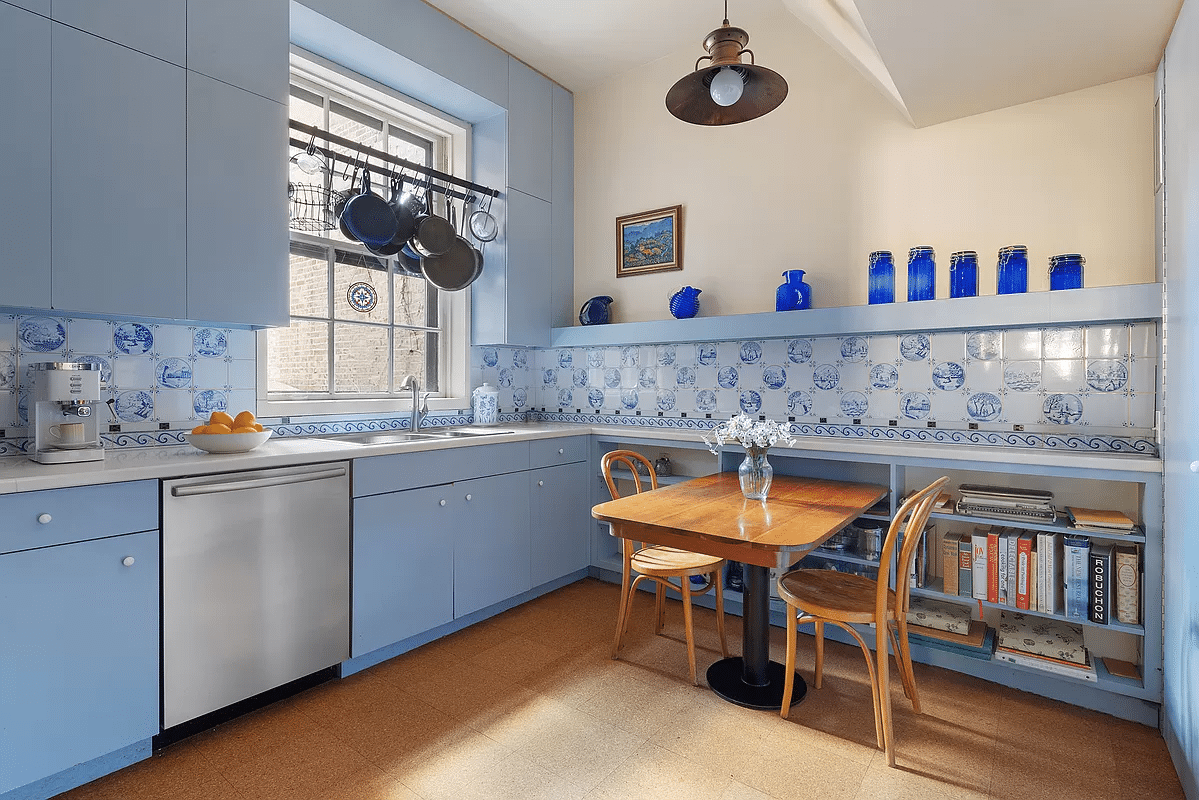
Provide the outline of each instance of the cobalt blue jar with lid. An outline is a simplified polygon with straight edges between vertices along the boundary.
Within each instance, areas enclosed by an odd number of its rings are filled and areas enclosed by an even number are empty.
[[[1050,257],[1049,276],[1050,290],[1076,289],[1083,287],[1083,268],[1086,259],[1080,254],[1061,254]]]
[[[909,253],[908,274],[908,301],[914,301],[935,299],[935,256],[934,249],[930,246],[918,246],[910,249]]]
[[[875,304],[894,303],[894,267],[892,251],[874,251],[869,254],[868,281],[868,304]]]
[[[950,298],[977,296],[978,263],[976,251],[967,250],[951,253],[950,272]]]
[[[1023,245],[1012,245],[999,249],[997,272],[997,294],[1004,294],[1023,293],[1027,292],[1028,282],[1027,247]]]

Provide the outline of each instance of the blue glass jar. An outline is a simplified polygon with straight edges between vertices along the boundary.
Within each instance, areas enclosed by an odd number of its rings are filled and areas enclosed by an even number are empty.
[[[868,304],[894,303],[894,265],[891,251],[876,251],[869,254],[868,282]]]
[[[908,301],[914,301],[935,299],[935,254],[932,246],[918,246],[910,249],[908,267]]]
[[[951,253],[950,272],[950,298],[978,296],[978,267],[977,252],[968,250]]]
[[[786,281],[776,289],[776,311],[799,310],[811,308],[811,287],[803,279],[805,270],[789,270],[782,273]]]
[[[1027,292],[1028,280],[1027,247],[1023,245],[1012,245],[1000,249],[998,258],[997,273],[997,294],[1004,294],[1023,293]]]
[[[1083,268],[1086,259],[1080,254],[1061,254],[1050,257],[1049,276],[1050,290],[1076,289],[1083,287]]]

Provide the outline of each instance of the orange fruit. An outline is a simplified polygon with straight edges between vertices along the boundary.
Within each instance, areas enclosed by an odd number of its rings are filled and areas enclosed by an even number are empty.
[[[214,423],[207,426],[205,433],[210,434],[228,434],[232,432],[231,428],[227,425],[222,423]]]
[[[260,432],[264,431],[264,427],[260,424],[258,423],[254,423],[253,427],[255,431]]]
[[[206,433],[207,426],[202,424],[192,429],[191,432],[193,434],[202,434]]]
[[[235,420],[230,415],[223,411],[216,411],[211,414],[208,422],[210,426],[220,424],[232,428]]]
[[[235,434],[253,433],[256,432],[254,428],[249,426],[235,426],[231,432]]]
[[[249,427],[254,425],[256,421],[255,415],[251,412],[247,410],[237,414],[233,421],[233,427]]]

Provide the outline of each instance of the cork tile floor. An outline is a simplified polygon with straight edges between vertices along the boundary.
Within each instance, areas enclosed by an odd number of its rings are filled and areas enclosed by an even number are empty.
[[[628,800],[744,800],[783,799],[860,800],[972,798],[1048,799],[1179,798],[1184,797],[1160,734],[1156,730],[917,663],[917,678],[925,714],[914,715],[892,668],[898,769],[889,769],[875,744],[869,685],[860,652],[832,642],[826,650],[826,678],[788,717],[734,707],[689,682],[679,603],[668,604],[665,635],[652,634],[652,596],[640,596],[621,661],[608,657],[619,588],[589,578],[344,680],[330,682],[166,748],[153,758],[60,796],[64,800],[499,800]],[[699,673],[719,657],[712,611],[696,609]],[[811,677],[811,638],[800,636],[800,673]],[[782,630],[772,628],[772,657],[783,658]],[[730,647],[740,651],[738,618],[729,617]]]

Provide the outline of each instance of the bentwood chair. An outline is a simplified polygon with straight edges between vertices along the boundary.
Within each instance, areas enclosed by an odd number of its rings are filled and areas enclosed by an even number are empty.
[[[656,635],[662,632],[665,619],[665,591],[669,586],[682,594],[685,634],[687,646],[691,681],[696,684],[696,671],[691,598],[693,593],[702,594],[715,587],[717,629],[723,657],[729,657],[725,634],[722,584],[723,558],[657,545],[643,547],[640,543],[622,539],[623,560],[621,597],[612,656],[616,660],[628,627],[634,590],[642,580],[652,580],[656,585]],[[635,466],[640,463],[645,468],[650,489],[658,489],[654,468],[647,458],[634,451],[617,450],[605,454],[601,463],[603,475],[613,499],[621,498],[614,475],[617,465],[623,465],[630,471],[637,494],[643,492],[642,477]],[[703,584],[692,587],[691,576],[705,576]],[[630,582],[633,570],[638,574]]]
[[[824,649],[823,629],[825,623],[837,625],[847,631],[857,642],[865,655],[872,690],[878,746],[884,750],[890,767],[895,765],[891,703],[890,699],[888,645],[892,642],[904,690],[916,713],[921,712],[907,636],[907,618],[912,563],[933,506],[948,478],[942,477],[905,501],[892,521],[882,548],[877,578],[872,578],[830,570],[800,569],[785,573],[778,580],[779,595],[789,606],[787,617],[787,655],[781,716],[788,717],[794,681],[797,624],[815,623],[815,688],[821,687]],[[902,548],[896,563],[896,590],[889,588],[889,564],[902,531],[912,531],[916,534],[903,536]],[[854,628],[854,624],[875,624],[875,648],[873,656],[865,641]]]

